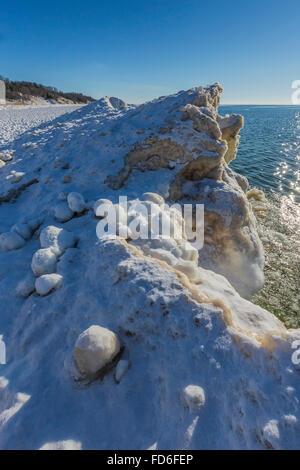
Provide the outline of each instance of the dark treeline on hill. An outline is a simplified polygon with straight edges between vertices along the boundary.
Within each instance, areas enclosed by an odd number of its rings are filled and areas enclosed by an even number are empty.
[[[80,93],[72,92],[63,92],[58,90],[54,87],[46,86],[32,82],[18,81],[11,81],[8,79],[0,76],[0,79],[5,81],[6,87],[6,99],[10,101],[15,101],[24,102],[29,101],[31,97],[37,97],[42,98],[46,100],[54,100],[60,102],[66,100],[68,100],[74,103],[85,104],[96,100],[90,96],[86,96]]]

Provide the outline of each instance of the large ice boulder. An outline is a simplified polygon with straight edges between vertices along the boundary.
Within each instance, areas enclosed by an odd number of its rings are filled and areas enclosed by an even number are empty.
[[[70,192],[67,198],[67,199],[69,207],[72,211],[76,213],[80,213],[84,211],[86,209],[86,205],[85,201],[83,197],[80,193],[74,192]]]
[[[201,266],[215,271],[226,276],[242,296],[248,297],[262,287],[264,280],[263,270],[264,264],[264,251],[257,232],[255,216],[245,193],[248,186],[247,179],[231,170],[228,165],[236,157],[239,140],[239,132],[243,125],[243,117],[237,114],[222,116],[218,109],[222,87],[217,83],[209,87],[197,87],[186,92],[179,92],[176,97],[163,99],[165,108],[162,112],[160,124],[153,124],[150,128],[145,126],[139,140],[131,145],[124,159],[124,165],[117,175],[109,175],[106,181],[114,190],[122,187],[133,171],[143,185],[142,178],[138,176],[138,172],[157,171],[168,181],[164,194],[167,202],[203,204],[205,213],[204,222],[204,246],[199,251],[199,262]],[[147,193],[143,196],[144,200],[162,204],[153,193]],[[154,175],[151,179],[159,181],[159,177]],[[139,119],[144,113],[141,109]],[[155,182],[152,186],[152,192],[155,187]],[[192,223],[195,227],[195,217]]]
[[[78,369],[83,375],[92,377],[113,360],[120,350],[120,343],[116,334],[110,330],[97,325],[93,325],[79,335],[74,348],[73,354]]]
[[[42,248],[50,248],[58,256],[64,253],[65,250],[74,246],[76,240],[75,239],[74,234],[64,229],[54,226],[48,226],[42,230],[40,236],[40,242]]]
[[[43,248],[36,251],[33,256],[32,260],[31,265],[33,271],[36,276],[40,276],[44,274],[48,274],[53,273],[56,269],[57,257],[55,253],[49,248]]]
[[[62,276],[58,274],[52,273],[54,274],[46,274],[41,276],[37,278],[35,282],[35,286],[36,290],[39,295],[44,296],[51,292],[53,290],[60,286],[60,285],[62,281]]]

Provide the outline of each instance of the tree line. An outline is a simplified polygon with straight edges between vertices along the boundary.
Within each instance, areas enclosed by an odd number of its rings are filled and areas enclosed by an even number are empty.
[[[45,86],[34,82],[18,81],[12,81],[0,75],[0,80],[4,81],[6,85],[6,99],[9,100],[24,102],[30,99],[31,96],[43,98],[47,100],[56,100],[59,98],[64,98],[70,100],[75,103],[85,104],[96,100],[90,96],[86,96],[81,93],[73,92],[63,92],[54,87],[49,86]]]

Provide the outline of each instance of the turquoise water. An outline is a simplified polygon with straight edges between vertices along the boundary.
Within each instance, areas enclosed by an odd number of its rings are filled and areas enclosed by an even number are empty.
[[[300,113],[300,106],[220,106],[220,114],[234,113],[241,114],[245,117],[245,126],[241,133],[241,139],[237,159],[229,164],[233,169],[247,177],[251,186],[262,189],[267,197],[267,206],[266,219],[258,219],[258,229],[265,248],[265,286],[251,300],[272,312],[285,322],[288,327],[300,327],[300,257]]]

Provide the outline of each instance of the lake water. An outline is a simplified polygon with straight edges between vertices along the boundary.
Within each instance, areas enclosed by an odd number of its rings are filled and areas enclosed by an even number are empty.
[[[241,139],[237,159],[229,164],[233,169],[247,177],[251,186],[261,189],[265,192],[268,200],[267,205],[268,209],[266,219],[259,219],[259,233],[264,244],[266,260],[265,269],[265,284],[262,290],[250,300],[271,311],[284,321],[291,328],[300,326],[300,257],[300,150],[300,106],[220,106],[220,114],[234,113],[241,114],[245,117],[245,126],[241,133]]]

